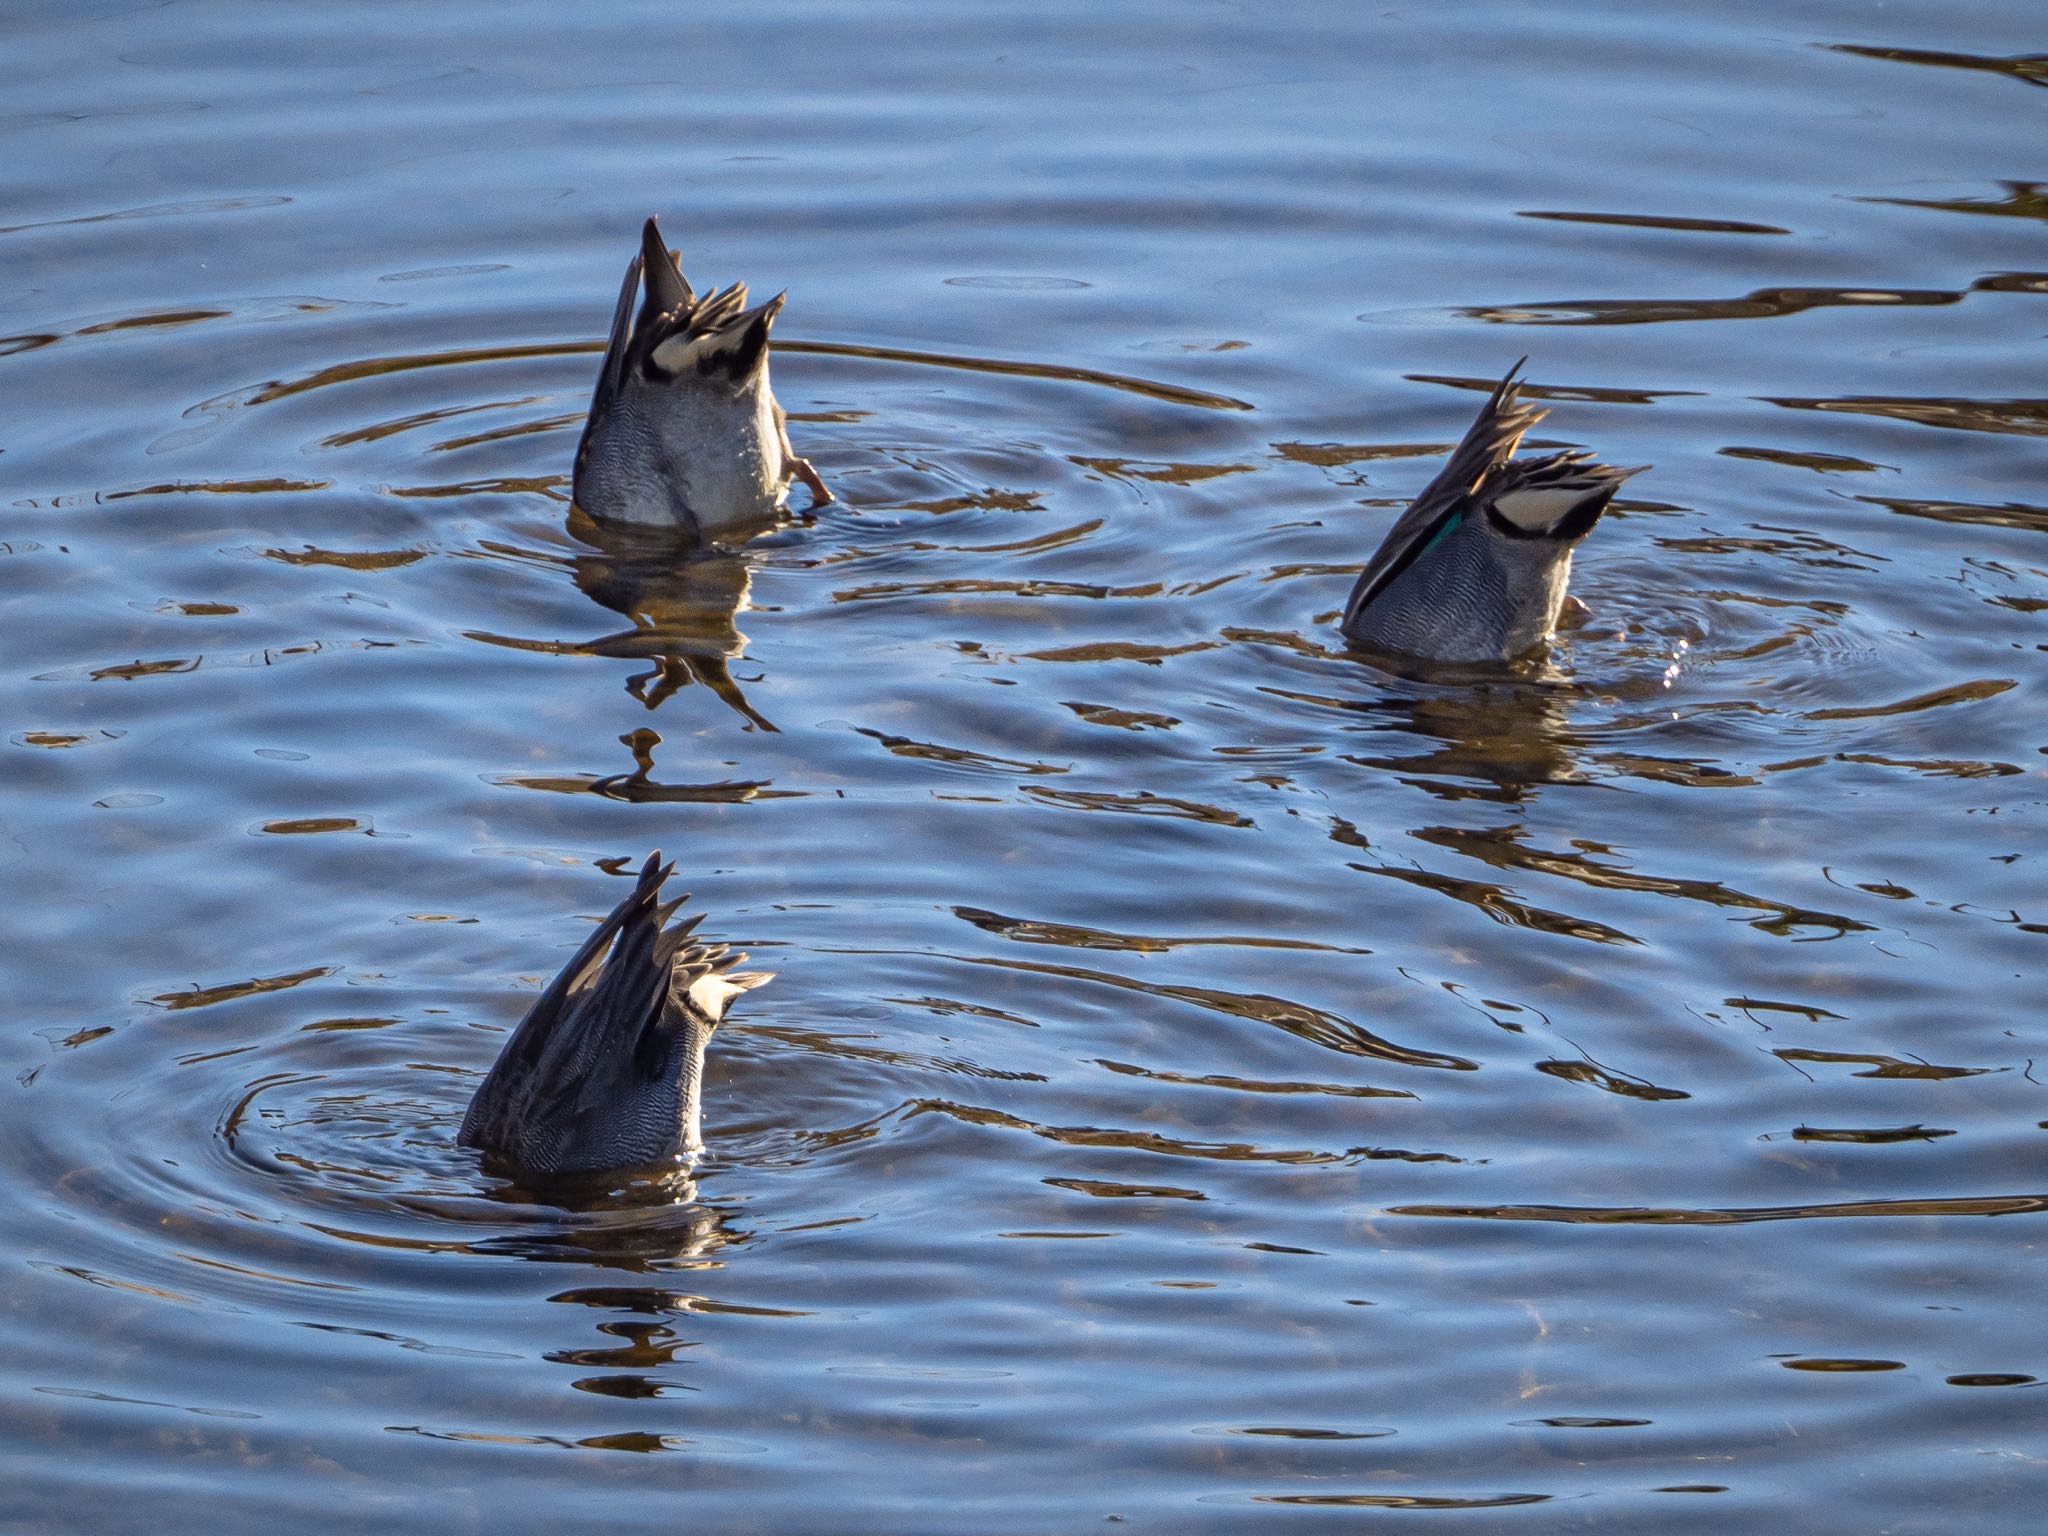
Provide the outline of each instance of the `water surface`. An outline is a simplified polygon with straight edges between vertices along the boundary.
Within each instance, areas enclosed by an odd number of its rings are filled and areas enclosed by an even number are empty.
[[[16,15],[0,121],[1,868],[10,1005],[0,1039],[0,1529],[845,1531],[1354,1529],[2032,1531],[2048,1484],[2040,999],[2048,554],[2043,39],[2030,6],[1513,4],[1272,10],[1145,2],[1111,7],[165,7]],[[677,857],[714,930],[781,974],[721,1036],[695,1184],[565,1210],[489,1178],[451,1136],[505,1032],[652,846]],[[655,212],[696,278],[790,289],[774,370],[795,438],[842,500],[716,559],[648,562],[568,519],[567,474],[619,271]],[[1536,437],[1652,464],[1578,558],[1589,620],[1538,669],[1481,680],[1406,677],[1335,649],[1330,620],[1378,536],[1519,355],[1554,410]]]

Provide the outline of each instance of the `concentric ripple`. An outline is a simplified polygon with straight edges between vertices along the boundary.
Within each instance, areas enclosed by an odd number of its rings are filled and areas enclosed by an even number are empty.
[[[1076,18],[917,2],[858,10],[606,11],[281,8],[257,31],[187,7],[18,27],[0,310],[0,699],[6,980],[0,1526],[127,1532],[202,1506],[212,1532],[562,1529],[1212,1531],[1474,1521],[1629,1532],[1813,1528],[2031,1532],[2043,1482],[2027,1415],[2048,1363],[2029,1253],[2044,1213],[2038,997],[2045,555],[2039,183],[2021,180],[2040,72],[2015,6],[1839,15],[1485,5],[1271,19],[1151,2]],[[453,1143],[468,1096],[521,1013],[653,847],[676,859],[706,928],[774,972],[714,1041],[702,1160],[573,1188],[526,1188]],[[698,278],[791,292],[773,364],[792,439],[837,494],[739,547],[690,551],[597,528],[569,507],[569,471],[619,270],[652,211]],[[1549,651],[1507,667],[1418,668],[1350,653],[1333,623],[1360,565],[1523,349],[1541,444],[1650,465],[1575,556],[1576,612]]]

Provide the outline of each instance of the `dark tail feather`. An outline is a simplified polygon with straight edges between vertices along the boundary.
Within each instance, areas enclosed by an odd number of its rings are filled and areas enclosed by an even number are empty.
[[[457,1139],[463,1145],[500,1145],[507,1129],[494,1121],[506,1105],[519,1099],[525,1085],[547,1081],[556,1069],[556,1055],[564,1046],[563,1015],[571,999],[593,984],[601,991],[623,972],[616,964],[621,950],[651,929],[659,892],[674,867],[662,865],[658,850],[644,862],[633,891],[621,900],[564,965],[520,1021],[467,1111]]]
[[[1507,461],[1526,432],[1546,413],[1520,400],[1520,372],[1527,360],[1525,355],[1496,385],[1445,465],[1403,513],[1364,567],[1347,601],[1339,627],[1352,635],[1364,611],[1414,562],[1448,521],[1461,513],[1478,484]]]
[[[757,372],[766,356],[771,328],[785,301],[787,294],[779,294],[752,312],[742,316],[709,343],[699,355],[697,366],[699,374],[724,377],[736,385],[745,382]]]
[[[643,227],[642,264],[646,290],[646,305],[642,316],[643,322],[655,315],[672,313],[679,308],[694,304],[695,294],[682,274],[677,258],[663,243],[656,219],[650,216]]]

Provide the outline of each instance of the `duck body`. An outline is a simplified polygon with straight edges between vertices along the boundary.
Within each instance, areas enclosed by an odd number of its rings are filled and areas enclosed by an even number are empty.
[[[471,1101],[457,1138],[516,1174],[533,1179],[588,1174],[683,1161],[702,1150],[701,1101],[707,1045],[734,997],[773,978],[730,969],[746,958],[692,939],[702,913],[672,926],[670,920],[686,897],[660,903],[661,885],[673,871],[654,854],[641,869],[635,886],[569,960],[518,1025]]]
[[[1582,449],[1515,461],[1514,448],[1545,412],[1519,400],[1518,364],[1494,391],[1446,466],[1397,521],[1358,577],[1340,622],[1345,639],[1365,649],[1446,662],[1503,661],[1523,654],[1551,636],[1567,593],[1573,551],[1598,521],[1623,481],[1641,469],[1601,465]]]
[[[574,465],[574,503],[597,521],[669,529],[700,541],[744,533],[771,522],[783,506],[791,478],[803,478],[818,503],[833,499],[809,463],[794,454],[769,378],[769,333],[785,299],[783,294],[749,310],[744,283],[702,296],[693,291],[651,217],[643,228],[642,252],[629,263],[615,309],[607,349]]]

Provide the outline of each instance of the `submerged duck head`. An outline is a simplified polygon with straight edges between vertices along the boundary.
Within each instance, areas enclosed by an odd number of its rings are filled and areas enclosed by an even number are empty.
[[[700,296],[691,288],[651,217],[644,225],[642,251],[627,267],[615,310],[607,349],[574,465],[574,503],[594,519],[675,529],[703,539],[765,524],[782,506],[791,477],[802,477],[819,504],[832,498],[810,465],[791,451],[783,413],[769,383],[769,334],[785,295],[748,309],[745,283]]]
[[[1584,449],[1519,460],[1511,458],[1523,435],[1546,413],[1520,400],[1519,362],[1495,389],[1445,467],[1397,521],[1362,572],[1345,607],[1340,627],[1348,640],[1367,649],[1448,662],[1510,660],[1550,637],[1566,595],[1572,552],[1597,523],[1623,481],[1647,467],[1619,468],[1600,464]]]
[[[702,913],[672,926],[669,921],[688,896],[660,903],[661,886],[674,870],[655,853],[642,866],[634,891],[624,898],[561,970],[515,1029],[469,1106],[457,1140],[528,1178],[586,1174],[674,1162],[701,1150],[701,1096],[706,1046],[735,997],[772,979],[772,973],[735,971],[747,957],[692,939]]]

